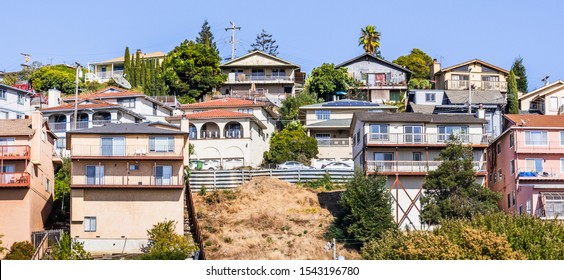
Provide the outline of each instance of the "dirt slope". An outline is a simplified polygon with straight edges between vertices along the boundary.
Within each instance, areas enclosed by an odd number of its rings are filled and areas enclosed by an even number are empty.
[[[334,218],[327,208],[331,209],[335,202],[337,196],[326,193],[319,193],[268,177],[256,178],[233,191],[208,192],[205,196],[194,194],[195,203],[204,240],[207,259],[248,260],[278,260],[315,259],[322,260],[331,259],[332,254],[323,249],[327,241],[323,239],[323,234]],[[349,259],[360,259],[358,252],[344,249],[342,245],[337,245],[338,253]],[[324,206],[320,207],[320,197]]]

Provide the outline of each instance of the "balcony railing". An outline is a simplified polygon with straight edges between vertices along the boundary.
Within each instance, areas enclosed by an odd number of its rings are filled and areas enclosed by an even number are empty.
[[[499,81],[486,81],[474,80],[470,81],[466,80],[445,80],[444,86],[446,90],[468,90],[470,83],[473,87],[472,90],[492,90],[507,91],[507,83]]]
[[[424,144],[441,144],[445,145],[450,138],[450,134],[432,134],[428,133],[424,134],[402,133],[369,133],[367,136],[367,144],[405,144],[409,145]],[[464,144],[488,144],[488,134],[461,134],[455,136]]]
[[[71,157],[83,156],[104,157],[140,157],[163,156],[183,156],[183,146],[178,146],[158,145],[154,146],[116,145],[73,145],[71,151]]]
[[[30,183],[30,174],[26,172],[6,172],[4,173],[0,173],[0,187],[29,187]]]
[[[320,147],[335,147],[350,146],[350,139],[348,138],[333,138],[329,139],[317,139],[318,145]]]
[[[3,159],[30,159],[30,146],[20,145],[6,145],[4,146],[0,146],[0,158]]]
[[[74,123],[72,122],[66,123],[68,122],[51,122],[50,121],[49,126],[53,132],[63,132],[71,130],[73,130]],[[94,126],[99,126],[110,123],[114,123],[118,121],[116,120],[94,120],[92,121],[78,121],[77,124],[77,131],[78,129],[82,129],[89,128],[91,123],[93,127]]]
[[[440,161],[367,161],[368,172],[379,172],[420,173],[425,173],[436,170],[442,162]],[[472,161],[474,171],[479,172],[486,172],[486,161]]]
[[[220,138],[220,134],[218,130],[204,130],[200,132],[200,139],[218,139]]]
[[[406,87],[407,83],[405,79],[386,79],[388,80],[378,81],[365,81],[367,80],[362,81],[364,85],[364,86],[371,87],[395,87],[399,86]]]
[[[176,186],[183,185],[183,178],[179,176],[162,177],[150,176],[98,176],[72,175],[72,184],[76,186],[83,185],[117,186]]]
[[[564,172],[559,168],[543,168],[539,171],[524,168],[518,170],[518,176],[520,180],[544,180],[549,179],[560,180],[564,180]]]
[[[517,152],[529,152],[533,153],[560,152],[564,152],[564,145],[559,141],[517,141]]]
[[[269,81],[276,82],[276,81],[283,82],[291,82],[295,81],[293,76],[279,75],[256,75],[258,76],[240,74],[238,75],[229,75],[228,80],[228,82],[271,82]]]

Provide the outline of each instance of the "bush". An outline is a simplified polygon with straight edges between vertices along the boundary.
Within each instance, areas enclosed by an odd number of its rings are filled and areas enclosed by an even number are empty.
[[[329,173],[325,173],[322,178],[316,179],[317,180],[307,181],[300,184],[300,185],[306,188],[315,189],[319,189],[327,191],[333,190],[335,188],[332,182],[331,181],[331,177]]]
[[[14,242],[10,248],[9,252],[5,257],[6,260],[31,260],[33,256],[35,250],[33,245],[28,241],[25,241],[21,242]]]
[[[174,232],[177,222],[172,220],[158,223],[151,229],[146,232],[149,238],[147,246],[143,248],[144,254],[140,259],[149,260],[182,260],[187,259],[191,252],[197,250],[196,246],[191,247],[185,237]]]
[[[58,243],[53,246],[53,260],[86,260],[91,259],[91,254],[84,250],[83,243],[78,241],[71,238],[69,234],[65,232],[61,237]]]

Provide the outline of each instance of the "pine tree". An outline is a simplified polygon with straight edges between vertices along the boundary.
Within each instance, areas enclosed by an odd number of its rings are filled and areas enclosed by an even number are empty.
[[[201,31],[197,34],[200,35],[196,38],[196,42],[201,44],[205,44],[211,47],[215,50],[216,53],[220,53],[214,41],[214,37],[210,27],[207,20],[206,19],[203,25],[202,24]]]
[[[261,33],[257,35],[255,43],[251,44],[251,46],[252,50],[250,52],[258,50],[274,56],[278,56],[277,48],[278,50],[278,45],[276,44],[276,40],[272,40],[272,35],[267,33],[263,28]]]
[[[511,69],[514,73],[515,77],[516,76],[520,78],[517,80],[517,89],[519,92],[526,93],[528,92],[528,85],[526,73],[526,70],[523,64],[523,58],[519,57],[515,58],[515,59],[511,68]]]
[[[136,85],[135,83],[134,87],[142,86],[142,76],[141,71],[142,73],[141,67],[142,69],[141,63],[142,65],[140,54],[140,52],[136,52],[135,57],[135,65],[134,69],[135,73],[135,77]]]
[[[506,112],[510,114],[519,114],[518,96],[517,81],[514,73],[513,70],[510,70],[508,78],[507,93],[507,99]]]
[[[124,59],[124,74],[127,80],[131,75],[131,65],[130,52],[128,47],[126,46],[125,50]]]

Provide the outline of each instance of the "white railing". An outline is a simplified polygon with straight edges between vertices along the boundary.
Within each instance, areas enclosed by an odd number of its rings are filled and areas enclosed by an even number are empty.
[[[389,172],[424,173],[436,170],[442,162],[440,161],[367,161],[368,172]],[[482,172],[486,171],[486,161],[473,161],[472,164],[475,172]]]
[[[149,146],[127,145],[73,145],[71,151],[71,156],[75,157],[78,156],[101,156],[108,157],[131,156],[183,156],[183,146],[177,146],[161,145]]]
[[[493,81],[471,80],[472,81],[466,80],[446,80],[444,84],[446,90],[450,90],[448,89],[455,90],[468,90],[470,84],[473,90],[492,90],[507,91],[507,82],[497,81]]]
[[[107,185],[134,186],[173,186],[183,185],[183,178],[178,176],[163,177],[149,176],[94,176],[90,177],[85,175],[72,175],[72,185],[100,185],[102,186]]]
[[[257,82],[266,81],[275,81],[287,82],[291,82],[295,81],[293,76],[279,75],[255,75],[257,76],[240,74],[238,75],[232,75],[228,77],[228,82],[240,82],[259,81]]]
[[[200,139],[219,139],[220,137],[220,135],[219,130],[202,130],[200,133]]]
[[[561,171],[560,168],[542,168],[542,170],[538,171],[528,169],[524,168],[520,168],[518,171],[519,180],[520,179],[526,180],[529,179],[533,180],[538,179],[564,179],[564,172]]]
[[[414,133],[369,133],[367,139],[367,144],[446,144],[450,138],[450,134],[446,134]],[[455,136],[464,144],[488,144],[488,134],[460,134]]]
[[[328,139],[317,139],[318,145],[319,146],[321,147],[326,146],[332,147],[337,146],[350,146],[350,138],[332,138]]]
[[[517,141],[517,152],[527,152],[527,151],[535,153],[550,152],[564,152],[564,147],[563,142],[559,141],[546,141],[541,140],[537,141]]]

